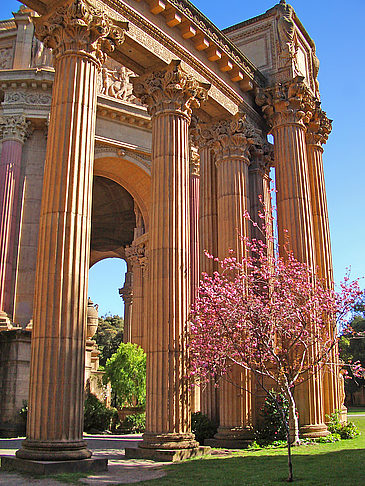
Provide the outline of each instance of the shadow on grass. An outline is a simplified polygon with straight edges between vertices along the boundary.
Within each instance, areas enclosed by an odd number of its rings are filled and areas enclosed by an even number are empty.
[[[185,463],[175,464],[166,468],[167,478],[140,483],[135,483],[136,485],[165,486],[175,486],[179,485],[190,486],[270,486],[286,484],[287,472],[287,457],[283,455],[263,455],[257,456],[252,455],[217,459],[207,459],[190,461]],[[310,454],[296,454],[293,458],[295,483],[299,485],[332,486],[356,486],[365,485],[365,470],[363,466],[365,459],[365,449],[350,449],[326,453]]]

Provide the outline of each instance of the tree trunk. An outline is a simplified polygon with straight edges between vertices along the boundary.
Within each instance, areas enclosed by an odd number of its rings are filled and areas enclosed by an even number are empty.
[[[290,388],[286,390],[289,403],[289,426],[290,442],[292,446],[300,445],[299,432],[299,425],[296,407],[295,400]]]

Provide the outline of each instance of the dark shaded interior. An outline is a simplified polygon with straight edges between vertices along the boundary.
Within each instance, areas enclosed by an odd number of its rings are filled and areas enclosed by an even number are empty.
[[[130,193],[117,183],[109,179],[95,175],[93,183],[92,225],[91,236],[91,249],[99,251],[110,251],[131,244],[134,236],[134,230],[136,223],[134,208],[134,201]]]

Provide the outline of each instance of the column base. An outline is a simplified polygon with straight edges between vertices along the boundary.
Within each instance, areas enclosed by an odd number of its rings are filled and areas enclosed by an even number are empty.
[[[0,311],[0,331],[13,329],[13,326],[11,321],[9,317],[4,311]]]
[[[143,449],[166,450],[192,449],[199,447],[199,443],[195,440],[195,436],[191,433],[179,434],[170,433],[164,434],[144,433],[142,437],[143,441],[139,444],[139,448]]]
[[[83,472],[97,472],[106,471],[107,469],[108,460],[106,459],[98,458],[78,460],[60,461],[42,461],[22,459],[18,457],[6,456],[1,456],[1,470],[35,474],[38,475],[44,475],[64,473]]]
[[[241,427],[219,427],[217,433],[213,439],[208,439],[204,441],[204,444],[212,447],[216,447],[234,449],[243,449],[248,447],[252,442],[254,440],[253,429],[248,427],[247,428]]]
[[[125,455],[126,459],[140,459],[151,460],[159,462],[176,462],[181,461],[195,457],[200,457],[204,455],[210,454],[211,448],[205,446],[201,446],[185,449],[155,449],[143,448],[139,446],[138,448],[125,448]]]
[[[16,457],[22,459],[40,461],[72,461],[89,459],[93,453],[87,449],[87,445],[85,441],[61,441],[57,442],[49,441],[39,441],[26,439],[22,444],[21,448],[16,453]]]
[[[309,425],[301,426],[299,431],[301,439],[302,438],[315,438],[324,437],[330,434],[329,433],[329,432],[326,425],[324,424],[317,424],[315,425]]]

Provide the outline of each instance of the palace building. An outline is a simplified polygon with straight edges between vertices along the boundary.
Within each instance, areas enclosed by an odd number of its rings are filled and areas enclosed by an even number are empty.
[[[110,256],[127,261],[126,281],[120,292],[125,304],[126,340],[142,345],[147,354],[147,386],[146,431],[138,451],[147,458],[164,449],[186,458],[197,453],[197,444],[190,430],[190,410],[199,410],[220,422],[214,445],[239,448],[250,440],[262,399],[250,374],[237,370],[237,379],[244,384],[242,392],[227,382],[219,391],[213,387],[192,394],[184,378],[186,371],[185,325],[201,272],[213,273],[215,262],[204,257],[204,249],[222,258],[233,248],[235,256],[242,257],[243,245],[239,235],[253,236],[243,215],[246,210],[256,219],[261,195],[268,211],[271,207],[270,181],[275,180],[278,242],[284,242],[287,229],[295,258],[317,269],[330,287],[333,281],[330,241],[322,155],[332,125],[322,108],[317,77],[319,66],[314,43],[291,6],[283,0],[261,15],[221,31],[187,0],[28,0],[11,19],[0,21],[0,387],[0,431],[4,436],[16,432],[19,410],[29,393],[27,436],[16,456],[23,459],[60,460],[89,458],[91,454],[82,438],[85,365],[87,295],[89,267]],[[328,434],[324,417],[343,406],[343,389],[335,364],[300,385],[297,398],[302,436],[315,437]]]

